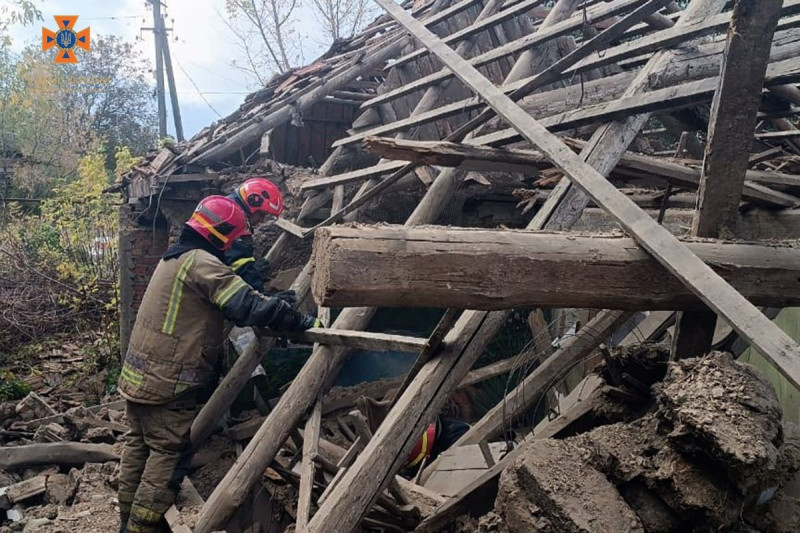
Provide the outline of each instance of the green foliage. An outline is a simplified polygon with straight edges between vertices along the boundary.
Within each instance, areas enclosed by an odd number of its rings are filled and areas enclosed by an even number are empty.
[[[14,378],[12,374],[5,372],[0,372],[0,402],[14,401],[22,399],[31,391],[30,387]]]
[[[73,65],[53,64],[51,52],[41,52],[39,44],[30,46],[20,53],[13,53],[10,47],[0,44],[0,157],[16,160],[10,182],[0,181],[0,195],[33,198],[51,197],[55,188],[71,182],[77,177],[79,161],[85,156],[103,153],[105,166],[110,169],[115,168],[115,154],[118,147],[127,146],[133,155],[142,155],[157,144],[155,102],[150,85],[148,64],[130,43],[125,43],[115,36],[93,36],[91,51],[82,53],[80,62]]]
[[[6,238],[0,253],[0,296],[8,305],[8,311],[0,319],[0,341],[11,349],[27,341],[58,333],[86,329],[99,330],[104,333],[93,345],[92,358],[100,368],[116,358],[118,337],[118,228],[117,197],[103,192],[113,180],[113,173],[106,170],[104,153],[94,153],[80,159],[77,166],[77,179],[56,187],[51,198],[42,201],[39,215],[25,215],[17,208],[11,209],[6,228]],[[138,161],[126,147],[115,152],[117,166],[114,173],[123,173]]]

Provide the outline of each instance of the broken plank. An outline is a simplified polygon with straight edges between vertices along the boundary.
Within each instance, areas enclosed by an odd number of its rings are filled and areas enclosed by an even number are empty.
[[[392,351],[409,352],[419,352],[427,345],[428,339],[416,337],[350,330],[314,328],[305,331],[294,333],[276,332],[262,328],[261,333],[271,337],[285,337],[296,342],[317,343],[332,346],[341,346],[354,349],[370,350],[384,352]]]
[[[703,309],[703,301],[630,238],[611,235],[585,235],[517,230],[486,230],[455,228],[407,228],[400,226],[327,227],[319,231],[313,257],[316,267],[312,290],[318,304],[333,307],[373,306],[378,307],[428,307],[445,306],[458,309],[498,310],[532,306],[541,307],[607,308],[629,310],[664,310]],[[681,245],[704,261],[745,297],[758,305],[784,307],[800,304],[800,250],[791,243],[743,244],[712,241],[685,241]],[[367,278],[352,269],[352,264],[369,264],[371,274]]]
[[[301,239],[305,239],[307,236],[305,229],[290,221],[283,218],[279,218],[274,221],[274,224],[283,230]]]
[[[303,445],[300,483],[297,510],[296,531],[305,531],[310,516],[312,491],[316,472],[314,459],[319,452],[319,442],[321,426],[322,402],[318,400],[315,405],[305,427],[303,438]]]
[[[164,518],[167,522],[172,533],[192,533],[192,530],[187,526],[175,505],[172,505],[165,513]]]
[[[29,479],[0,488],[0,509],[4,510],[8,510],[16,504],[36,496],[45,492],[47,483],[47,476],[41,475]]]

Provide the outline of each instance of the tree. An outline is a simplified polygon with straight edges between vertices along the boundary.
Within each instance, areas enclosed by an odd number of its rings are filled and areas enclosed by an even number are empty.
[[[42,13],[37,7],[35,2],[31,0],[0,0],[0,45],[7,46],[11,43],[7,33],[11,25],[18,24],[27,25],[42,19]]]
[[[234,65],[248,72],[256,78],[260,85],[264,85],[273,72],[283,73],[291,68],[300,55],[298,34],[296,30],[294,16],[299,4],[298,0],[226,0],[226,12],[231,20],[227,23],[232,32],[238,39],[245,55],[246,63],[234,61]]]
[[[325,32],[332,42],[351,37],[364,26],[366,22],[374,13],[374,3],[370,0],[311,0],[313,9]]]
[[[75,65],[69,65],[65,72],[74,79],[84,80],[86,90],[71,91],[66,94],[66,105],[80,111],[81,119],[103,143],[106,149],[108,168],[113,168],[115,150],[119,147],[128,147],[135,155],[142,155],[157,145],[157,118],[156,103],[148,77],[150,69],[148,62],[128,43],[121,41],[117,36],[99,36],[92,45],[91,52],[81,55],[81,61]]]
[[[23,196],[38,198],[49,195],[53,188],[75,178],[79,159],[91,153],[105,152],[107,168],[114,168],[114,153],[117,147],[126,146],[139,156],[155,146],[157,140],[155,104],[151,87],[147,81],[148,65],[131,46],[115,37],[99,36],[93,44],[92,51],[82,55],[77,65],[55,65],[49,53],[42,53],[36,45],[30,46],[20,54],[12,54],[8,46],[0,51],[7,60],[0,65],[0,159],[14,161],[13,178],[14,191]],[[7,179],[4,188],[0,193],[9,193]]]
[[[297,27],[297,19],[302,10],[318,19],[325,41],[322,45],[330,45],[339,40],[349,38],[362,28],[375,12],[372,0],[312,0],[301,6],[301,0],[226,0],[226,23],[239,42],[244,57],[243,61],[234,60],[232,64],[250,74],[259,86],[264,86],[275,73],[283,73],[295,66],[302,57],[301,40]]]

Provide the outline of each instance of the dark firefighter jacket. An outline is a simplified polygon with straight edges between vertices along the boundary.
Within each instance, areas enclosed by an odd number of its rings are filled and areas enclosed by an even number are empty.
[[[160,261],[151,279],[138,312],[119,380],[119,391],[127,400],[147,404],[164,404],[189,391],[207,386],[215,373],[223,346],[223,320],[227,319],[239,326],[264,326],[281,331],[301,330],[306,317],[278,299],[265,297],[253,290],[222,261],[217,252],[179,244]]]
[[[238,275],[253,288],[262,293],[266,293],[262,274],[256,265],[256,261],[254,257],[254,249],[252,243],[247,239],[238,238],[234,241],[230,249],[225,253],[224,260],[234,271]]]

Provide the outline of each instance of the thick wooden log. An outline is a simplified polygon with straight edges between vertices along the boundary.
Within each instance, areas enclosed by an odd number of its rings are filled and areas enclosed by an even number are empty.
[[[466,309],[493,310],[532,306],[648,310],[703,309],[700,299],[629,238],[618,236],[584,236],[567,233],[430,228],[374,227],[328,227],[318,232],[314,253],[316,268],[312,285],[313,294],[321,305],[340,307],[367,305],[385,307],[428,307],[445,306]],[[800,248],[788,246],[683,241],[688,249],[702,259],[743,295],[757,305],[784,307],[800,303]]]
[[[111,445],[105,444],[79,443],[73,442],[63,442],[59,443],[47,443],[16,446],[7,446],[0,449],[0,468],[11,469],[44,464],[58,464],[73,465],[91,462],[97,462],[118,461],[119,457]]]

